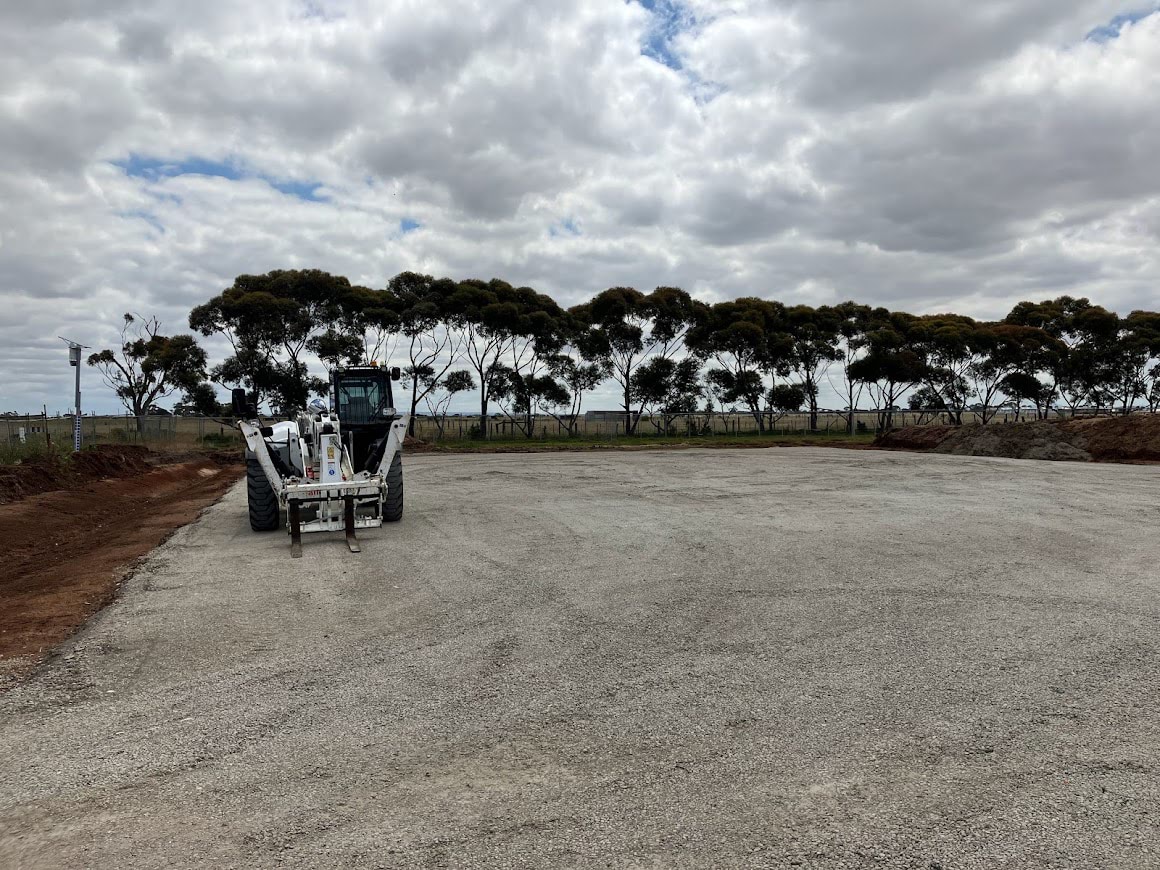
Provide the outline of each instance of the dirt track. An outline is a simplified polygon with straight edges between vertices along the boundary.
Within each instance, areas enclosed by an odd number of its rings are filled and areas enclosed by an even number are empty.
[[[74,489],[33,495],[19,501],[0,505],[0,540],[5,543],[0,569],[0,683],[34,663],[40,654],[61,642],[90,615],[110,601],[125,570],[164,540],[173,530],[195,519],[200,511],[236,482],[241,470],[206,458],[152,468],[142,460],[125,469],[126,477],[82,481]]]
[[[1160,510],[1160,468],[806,449],[802,450],[408,458],[408,514],[398,527],[363,534],[364,553],[352,556],[336,538],[308,536],[303,560],[290,560],[285,536],[249,533],[238,489],[158,550],[127,584],[123,596],[32,678],[0,698],[0,866],[471,867],[1143,867],[1160,865],[1160,655],[1158,639],[1160,541],[1147,528]]]

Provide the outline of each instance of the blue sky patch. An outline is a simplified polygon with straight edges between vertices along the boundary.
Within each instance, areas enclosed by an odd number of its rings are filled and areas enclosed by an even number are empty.
[[[204,158],[192,157],[179,161],[166,161],[156,158],[147,157],[133,153],[127,159],[112,162],[131,177],[141,177],[151,181],[187,174],[192,174],[221,177],[236,180],[242,177],[241,171],[235,166],[229,163],[209,160]]]
[[[695,14],[685,7],[684,0],[629,0],[637,3],[652,15],[652,24],[641,47],[641,54],[683,75],[691,86],[693,99],[701,106],[708,103],[726,91],[724,86],[714,82],[703,80],[693,72],[685,68],[675,48],[675,41],[681,34],[703,25],[706,20],[697,18]]]
[[[576,223],[574,218],[569,217],[549,227],[549,236],[554,238],[564,236],[580,236],[582,233]]]
[[[175,161],[168,161],[131,153],[128,158],[112,162],[130,177],[137,177],[152,181],[184,175],[197,175],[235,180],[254,178],[262,180],[280,192],[304,201],[317,202],[327,199],[319,194],[320,182],[280,179],[265,174],[248,171],[237,161],[219,161],[194,156]]]
[[[410,233],[420,228],[423,224],[409,217],[405,217],[400,222],[400,230],[403,235]]]
[[[1088,41],[1102,43],[1116,39],[1124,27],[1146,18],[1157,12],[1157,8],[1152,8],[1118,14],[1107,23],[1091,30],[1084,38]]]
[[[274,188],[285,194],[290,195],[302,200],[315,202],[324,201],[326,197],[317,195],[322,185],[318,182],[286,181],[280,181],[260,176]]]
[[[642,54],[676,71],[681,71],[684,67],[672,46],[673,40],[692,23],[690,18],[682,9],[677,0],[636,0],[653,15],[653,24],[641,49]]]

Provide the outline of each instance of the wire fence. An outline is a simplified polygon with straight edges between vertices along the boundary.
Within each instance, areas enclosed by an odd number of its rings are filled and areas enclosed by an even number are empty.
[[[488,418],[489,437],[496,439],[561,439],[565,438],[602,439],[720,435],[757,435],[762,429],[752,414],[727,412],[682,415],[666,418],[644,415],[636,423],[635,432],[627,434],[623,411],[593,411],[580,416],[569,430],[567,423],[542,414],[536,416],[529,436],[525,420],[494,414]],[[112,444],[138,444],[160,449],[240,445],[240,436],[232,421],[206,417],[155,415],[137,417],[130,415],[92,415],[82,417],[81,433],[83,445]],[[879,412],[871,410],[855,411],[852,426],[848,411],[821,410],[814,427],[809,413],[791,413],[765,420],[765,434],[782,435],[818,434],[823,435],[874,434],[879,426]],[[74,430],[73,416],[23,415],[0,415],[0,436],[7,447],[71,449]],[[427,442],[471,440],[480,437],[480,415],[455,414],[439,420],[427,415],[416,415],[413,435]],[[942,410],[894,410],[892,426],[950,425],[951,417]],[[1037,419],[1034,410],[991,412],[990,426]],[[982,423],[981,414],[970,411],[963,414],[963,424]],[[1054,417],[1070,416],[1070,412],[1055,410]],[[1096,413],[1088,409],[1079,410],[1086,416]]]
[[[626,421],[623,411],[593,411],[579,417],[570,430],[565,421],[541,414],[534,419],[529,437],[527,421],[494,414],[489,417],[488,426],[491,438],[500,439],[528,437],[541,439],[570,437],[613,440],[625,437],[687,437],[699,435],[756,435],[763,430],[753,414],[732,412],[687,414],[670,417],[642,415],[631,435],[626,434]],[[764,433],[776,435],[826,434],[834,436],[849,433],[872,435],[879,429],[879,412],[873,410],[855,411],[851,424],[849,411],[819,410],[814,427],[809,412],[785,414],[764,420]],[[416,437],[426,441],[463,440],[479,437],[480,415],[448,415],[443,422],[426,415],[416,415],[414,431]],[[936,410],[908,410],[893,411],[891,425],[895,427],[915,425],[948,425],[953,421],[947,412]],[[993,425],[1037,419],[1034,410],[995,412],[993,408],[989,413],[989,423]],[[979,412],[967,411],[962,418],[964,424],[982,423],[982,417]]]
[[[108,444],[137,444],[159,448],[178,448],[225,445],[241,440],[231,421],[202,417],[107,415],[82,416],[81,433],[83,445]],[[75,418],[71,416],[50,416],[42,415],[5,415],[0,418],[0,435],[8,446],[17,445],[72,448]]]

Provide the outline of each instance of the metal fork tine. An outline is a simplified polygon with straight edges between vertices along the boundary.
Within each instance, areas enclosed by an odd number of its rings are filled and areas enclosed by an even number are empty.
[[[291,499],[288,504],[288,509],[290,525],[291,541],[291,554],[293,558],[302,558],[301,531],[300,508],[299,500]]]
[[[354,521],[355,517],[354,500],[353,496],[349,495],[344,497],[344,522],[347,545],[351,552],[357,553],[362,551],[357,539]]]

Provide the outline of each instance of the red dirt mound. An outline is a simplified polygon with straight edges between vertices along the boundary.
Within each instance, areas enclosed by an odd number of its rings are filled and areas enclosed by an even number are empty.
[[[1030,421],[1014,424],[998,424],[962,426],[953,431],[934,448],[932,452],[958,455],[1000,457],[1060,461],[1091,461],[1092,457],[1059,422]]]
[[[889,430],[876,438],[874,444],[879,447],[891,449],[914,450],[927,450],[935,448],[954,431],[956,427],[940,425],[929,425],[927,426],[910,426]]]
[[[149,460],[150,452],[147,448],[139,446],[122,446],[100,445],[94,449],[83,451],[72,458],[72,468],[84,478],[95,479],[128,477],[148,471],[151,467]]]
[[[1160,462],[1160,415],[1135,414],[1130,416],[1090,418],[952,427],[939,426],[907,427],[886,433],[874,441],[876,446],[889,449],[926,450],[946,454],[1073,461],[1138,462]]]
[[[1160,462],[1160,415],[1148,414],[1135,414],[1130,416],[1090,418],[1070,420],[1060,426],[1070,433],[1076,444],[1084,449],[1097,461],[1134,462]]]
[[[34,457],[12,466],[0,466],[0,504],[17,500],[37,493],[46,492],[105,478],[121,478],[141,474],[151,469],[150,452],[146,447],[131,445],[100,445],[64,459],[54,455]]]

